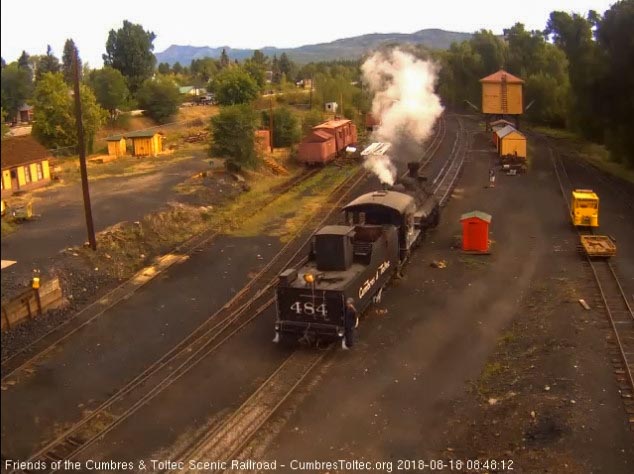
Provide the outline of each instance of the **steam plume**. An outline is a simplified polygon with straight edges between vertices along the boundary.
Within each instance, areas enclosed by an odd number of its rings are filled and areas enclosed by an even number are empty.
[[[375,174],[379,178],[380,182],[392,185],[394,182],[397,172],[396,168],[388,155],[368,155],[364,161],[363,166],[367,169]]]
[[[435,122],[443,110],[439,97],[433,91],[437,78],[437,66],[430,61],[418,59],[411,54],[397,48],[387,52],[376,52],[362,64],[363,79],[374,96],[372,106],[372,114],[382,122],[374,134],[375,140],[393,143],[392,155],[405,161],[412,160],[412,156],[399,156],[398,150],[414,142],[420,144],[430,136]],[[388,156],[369,157],[363,165],[374,172],[383,183],[394,184],[396,176],[396,168]]]

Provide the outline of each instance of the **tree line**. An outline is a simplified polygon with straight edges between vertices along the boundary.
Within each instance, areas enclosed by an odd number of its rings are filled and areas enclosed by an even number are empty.
[[[480,79],[502,67],[524,80],[524,102],[533,104],[526,112],[527,119],[535,123],[567,128],[590,140],[605,144],[614,160],[634,166],[634,46],[632,39],[634,28],[634,0],[623,0],[617,2],[602,14],[590,10],[586,15],[557,11],[551,12],[543,31],[527,31],[520,22],[505,30],[501,37],[485,30],[475,33],[471,40],[453,44],[448,51],[426,52],[441,64],[438,89],[446,104],[456,107],[463,107],[465,99],[480,106]]]
[[[184,97],[179,93],[178,86],[187,85],[206,88],[215,94],[216,101],[224,110],[211,127],[221,127],[221,120],[229,121],[224,133],[216,133],[216,151],[223,148],[222,139],[228,145],[233,135],[228,130],[243,130],[247,123],[251,129],[264,128],[269,122],[268,111],[261,112],[262,103],[255,103],[266,92],[279,92],[271,99],[276,105],[273,115],[273,144],[278,147],[293,145],[299,141],[302,132],[323,120],[323,115],[319,110],[325,101],[345,100],[344,112],[352,116],[360,104],[360,88],[351,84],[359,79],[359,61],[316,63],[298,66],[285,54],[269,57],[256,50],[251,57],[241,62],[231,60],[224,49],[219,59],[207,58],[193,60],[189,66],[157,64],[153,52],[156,35],[141,26],[124,20],[122,27],[110,31],[105,44],[104,65],[99,69],[92,69],[82,63],[73,40],[67,39],[60,61],[48,45],[46,55],[29,56],[25,51],[15,62],[8,64],[2,59],[2,120],[15,117],[21,105],[29,104],[34,107],[33,135],[48,148],[73,147],[76,143],[72,95],[71,90],[74,77],[73,60],[77,52],[80,73],[84,124],[88,150],[92,151],[95,134],[109,119],[114,121],[121,109],[143,108],[147,115],[159,123],[164,123],[172,119]],[[285,104],[294,105],[307,103],[309,97],[316,110],[304,114],[303,119]],[[295,81],[309,78],[315,84],[309,95],[297,89]],[[253,163],[254,149],[248,152],[238,143],[242,150],[238,157],[246,164]]]
[[[434,59],[439,65],[438,92],[448,107],[463,107],[467,101],[479,107],[481,98],[480,79],[502,67],[523,79],[527,119],[535,123],[568,128],[591,140],[605,144],[616,160],[634,165],[634,87],[634,49],[631,32],[634,28],[634,0],[620,0],[602,14],[592,11],[584,15],[556,11],[551,13],[542,31],[529,31],[519,22],[497,35],[487,30],[476,32],[469,41],[454,44],[446,51],[430,51],[423,47],[410,47],[417,56]],[[332,101],[339,102],[341,115],[357,120],[370,108],[371,98],[362,88],[360,66],[363,60],[317,62],[301,65],[294,63],[286,53],[271,58],[257,50],[244,61],[231,60],[224,49],[219,58],[195,59],[188,65],[157,63],[153,53],[156,34],[125,20],[121,28],[111,30],[106,39],[103,69],[91,69],[80,64],[87,130],[95,131],[109,118],[114,119],[120,109],[142,108],[155,122],[164,123],[173,117],[183,99],[177,86],[189,85],[208,88],[221,107],[238,106],[263,125],[258,109],[263,107],[261,94],[276,91],[275,104],[312,106],[313,110],[295,125],[303,129],[320,118],[323,104]],[[2,60],[1,98],[3,118],[15,116],[20,106],[29,102],[35,109],[34,134],[48,147],[70,146],[74,139],[71,97],[68,93],[72,75],[72,60],[76,47],[70,38],[65,44],[60,61],[48,45],[46,54],[30,56],[25,52],[9,65]],[[311,92],[297,90],[295,81],[311,81]]]

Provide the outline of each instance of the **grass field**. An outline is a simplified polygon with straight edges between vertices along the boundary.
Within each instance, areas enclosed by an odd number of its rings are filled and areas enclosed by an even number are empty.
[[[555,140],[559,146],[564,146],[567,150],[572,151],[579,157],[606,173],[613,175],[634,184],[634,169],[630,168],[623,164],[612,160],[608,151],[605,146],[587,141],[573,133],[569,131],[561,129],[557,129],[546,127],[536,126],[530,128],[534,131],[545,135]]]
[[[224,229],[228,233],[240,236],[271,235],[279,237],[283,241],[290,240],[305,223],[312,219],[315,214],[326,202],[334,188],[354,172],[355,166],[340,168],[332,166],[326,168],[316,175],[295,187],[289,192],[284,194],[262,209],[255,215],[245,220],[239,219]],[[227,217],[240,215],[240,209],[249,209],[259,201],[271,199],[270,186],[259,184],[252,195],[247,194],[239,197],[235,204],[227,207],[224,211]]]
[[[149,258],[168,251],[180,243],[204,231],[212,230],[237,236],[274,235],[285,241],[294,236],[304,223],[311,219],[321,204],[326,201],[333,188],[354,171],[354,166],[339,168],[333,166],[324,170],[271,202],[272,197],[276,195],[275,188],[293,176],[284,177],[263,173],[252,173],[249,179],[251,189],[224,203],[211,202],[203,205],[171,204],[167,209],[149,214],[137,223],[126,222],[115,225],[99,233],[97,253],[80,246],[74,250],[88,260],[92,267],[97,267],[117,278],[127,278],[144,265]],[[264,207],[262,202],[270,202]]]
[[[163,154],[156,157],[147,157],[139,158],[131,156],[122,157],[103,163],[88,160],[87,164],[88,172],[91,181],[100,179],[116,177],[127,177],[155,172],[167,164],[189,159],[193,156],[203,158],[207,157],[206,145],[202,144],[196,146],[189,146],[183,149]],[[81,178],[79,160],[77,156],[59,158],[55,160],[53,171],[55,176],[59,177],[60,183],[64,185],[79,182]]]

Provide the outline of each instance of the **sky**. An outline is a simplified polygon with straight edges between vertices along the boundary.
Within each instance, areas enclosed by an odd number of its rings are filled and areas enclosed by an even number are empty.
[[[517,21],[524,23],[528,29],[544,29],[550,11],[560,10],[584,13],[591,9],[603,13],[615,0],[507,0],[495,3],[470,0],[391,0],[379,2],[372,0],[321,0],[317,1],[285,0],[254,1],[248,0],[190,0],[183,2],[148,0],[111,0],[104,2],[69,0],[16,0],[0,2],[1,18],[1,55],[8,63],[16,60],[24,49],[30,54],[44,54],[48,43],[59,58],[66,38],[73,38],[83,60],[93,67],[101,67],[108,31],[121,27],[123,20],[139,23],[156,34],[155,52],[163,51],[172,44],[199,46],[230,46],[234,48],[292,47],[323,42],[368,33],[410,33],[427,28],[437,28],[468,33],[484,28],[499,34]],[[493,5],[505,6],[496,12]]]

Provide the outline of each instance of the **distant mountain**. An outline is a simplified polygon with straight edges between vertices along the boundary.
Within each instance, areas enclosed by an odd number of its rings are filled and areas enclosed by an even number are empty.
[[[381,34],[369,34],[336,40],[332,42],[289,48],[264,47],[259,49],[268,56],[279,55],[285,52],[293,60],[300,63],[329,60],[344,59],[355,59],[360,57],[365,53],[385,44],[398,43],[420,44],[433,49],[447,49],[452,43],[470,39],[472,35],[468,33],[452,32],[439,29],[426,29],[410,34],[395,33]],[[193,59],[200,59],[206,57],[219,58],[224,47],[231,59],[241,60],[251,56],[254,49],[234,49],[228,46],[220,47],[204,47],[171,45],[165,51],[156,53],[157,63],[166,62],[172,65],[177,62],[184,66],[190,64]]]

